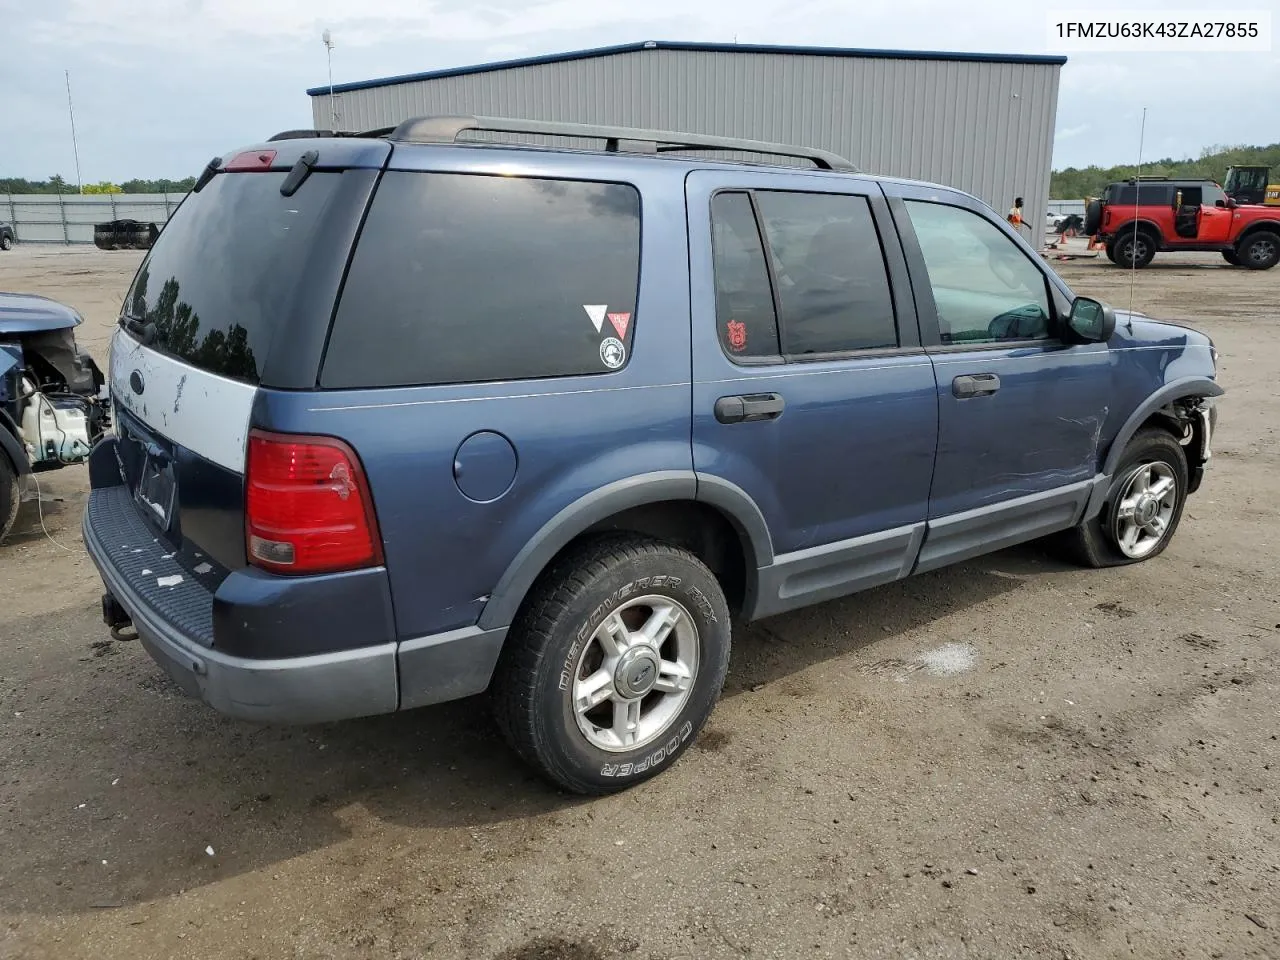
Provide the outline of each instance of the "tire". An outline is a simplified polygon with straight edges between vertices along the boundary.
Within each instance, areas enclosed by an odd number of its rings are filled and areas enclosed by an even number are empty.
[[[1142,230],[1135,232],[1126,228],[1114,241],[1115,261],[1121,267],[1141,269],[1149,265],[1156,253],[1157,241],[1150,233]]]
[[[1223,257],[1226,262],[1233,266],[1241,266],[1241,262],[1235,250],[1233,249],[1226,249],[1221,251]]]
[[[1092,200],[1087,204],[1083,224],[1084,234],[1091,236],[1095,236],[1100,228],[1103,214],[1103,206],[1100,200]]]
[[[20,504],[20,492],[17,473],[6,454],[0,449],[0,544],[4,541],[14,525]]]
[[[1237,255],[1242,265],[1249,269],[1260,270],[1270,269],[1280,262],[1280,236],[1270,231],[1261,230],[1249,234],[1239,242],[1236,249]]]
[[[1151,559],[1163,552],[1175,534],[1184,509],[1188,488],[1188,469],[1184,448],[1167,430],[1149,427],[1141,429],[1129,443],[1098,516],[1066,532],[1064,544],[1073,559],[1085,566],[1096,568],[1126,565]],[[1142,511],[1154,509],[1153,517],[1162,521],[1158,537],[1150,528],[1140,527],[1136,518],[1121,517],[1122,508],[1136,506]],[[1141,488],[1151,482],[1173,480],[1173,487],[1166,495],[1155,498],[1155,508],[1147,507],[1138,495]],[[1122,534],[1134,529],[1140,530],[1138,536],[1130,546],[1122,541]]]
[[[1115,241],[1111,241],[1105,245],[1105,254],[1108,260],[1114,264],[1118,264],[1115,249]]]
[[[13,246],[13,242],[12,238],[6,235],[0,238],[0,250],[7,251],[11,250]]]
[[[707,567],[693,555],[676,547],[636,535],[588,541],[555,561],[528,597],[505,643],[490,691],[494,716],[508,744],[525,761],[558,786],[579,794],[606,794],[632,787],[666,769],[697,737],[720,694],[728,664],[731,641],[730,615],[721,587]],[[662,629],[665,639],[655,648],[639,640],[644,629]],[[592,695],[598,705],[580,713],[574,695]],[[672,685],[670,692],[653,687],[656,681]],[[680,664],[684,671],[664,669],[663,664]]]

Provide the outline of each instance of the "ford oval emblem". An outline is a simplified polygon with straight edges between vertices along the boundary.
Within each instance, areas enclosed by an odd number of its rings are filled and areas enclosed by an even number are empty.
[[[145,381],[139,370],[135,370],[130,374],[129,381],[130,387],[135,394],[142,395],[145,389]]]

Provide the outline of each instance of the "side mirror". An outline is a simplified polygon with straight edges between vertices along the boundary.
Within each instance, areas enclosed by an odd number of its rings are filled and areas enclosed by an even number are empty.
[[[1114,333],[1116,325],[1115,311],[1108,305],[1088,297],[1078,297],[1073,301],[1067,325],[1083,342],[1108,342]]]
[[[1226,207],[1229,209],[1235,209],[1238,205],[1237,201],[1233,198],[1228,198],[1226,202]]]

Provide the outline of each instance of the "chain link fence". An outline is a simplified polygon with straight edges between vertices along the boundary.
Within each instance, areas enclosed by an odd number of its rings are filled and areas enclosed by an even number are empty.
[[[129,219],[161,227],[183,199],[184,194],[134,194],[52,195],[34,194],[22,195],[0,194],[0,221],[12,222],[18,243],[92,243],[95,224],[116,220]]]

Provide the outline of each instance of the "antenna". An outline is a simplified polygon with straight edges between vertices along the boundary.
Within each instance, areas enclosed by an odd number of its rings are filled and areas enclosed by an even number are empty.
[[[72,104],[71,89],[69,77],[69,70],[64,70],[66,84],[72,141],[75,164],[78,192],[83,195],[83,191],[78,154],[78,148],[74,118],[74,113]]]
[[[1137,173],[1135,181],[1135,210],[1140,206],[1140,198],[1142,161],[1145,133],[1145,121],[1148,108],[1144,106],[1141,119],[1137,167]],[[1138,235],[1138,222],[1135,216],[1133,244],[1131,248],[1131,269],[1129,311],[1129,327],[1132,332],[1132,316],[1134,304],[1136,277],[1136,247]]]
[[[334,99],[332,68],[332,52],[334,45],[331,32],[327,27],[322,34],[322,40],[326,48],[328,64],[328,76],[330,119],[330,129],[337,132],[337,124],[336,105]]]

